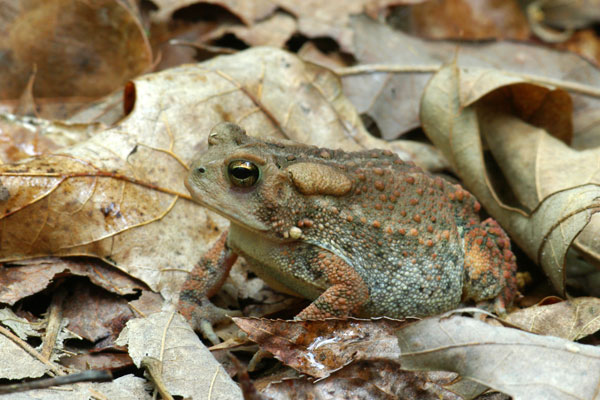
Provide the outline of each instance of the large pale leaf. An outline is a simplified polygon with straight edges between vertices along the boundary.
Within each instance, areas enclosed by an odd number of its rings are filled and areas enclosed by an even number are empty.
[[[129,321],[116,342],[121,345],[127,345],[129,353],[135,364],[139,367],[144,357],[152,357],[162,362],[162,377],[168,390],[172,395],[196,399],[208,398],[225,400],[230,399],[243,399],[242,394],[237,384],[230,379],[223,367],[219,364],[182,317],[174,311],[164,311],[159,313],[155,313],[145,318],[138,318]]]

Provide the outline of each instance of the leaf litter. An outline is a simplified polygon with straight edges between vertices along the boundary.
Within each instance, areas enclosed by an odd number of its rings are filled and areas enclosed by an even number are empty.
[[[196,226],[190,227],[183,240],[176,236],[177,241],[186,240],[197,245],[194,257],[192,250],[181,252],[182,248],[169,243],[166,250],[178,252],[180,257],[175,260],[152,251],[156,248],[163,249],[172,233],[164,229],[163,220],[170,218],[174,210],[182,211],[183,205],[188,203],[185,190],[181,190],[181,181],[192,154],[202,149],[205,144],[205,135],[210,125],[228,118],[248,124],[249,130],[261,134],[294,138],[330,147],[338,147],[338,142],[350,149],[357,149],[365,147],[391,147],[407,158],[413,158],[429,169],[436,170],[448,165],[439,155],[426,146],[407,147],[404,143],[387,144],[372,140],[365,132],[356,114],[345,98],[340,97],[341,89],[335,75],[304,64],[289,54],[275,51],[267,56],[268,50],[253,50],[228,57],[219,58],[201,65],[202,74],[192,68],[179,68],[171,75],[164,73],[141,78],[128,85],[126,108],[128,116],[111,129],[100,134],[100,139],[95,141],[91,138],[84,145],[60,144],[70,146],[63,150],[48,149],[68,156],[57,162],[54,155],[40,157],[49,165],[43,166],[31,160],[23,161],[23,169],[6,169],[5,172],[16,174],[23,173],[30,164],[33,171],[39,173],[37,177],[20,177],[28,179],[40,188],[39,194],[16,204],[18,211],[10,210],[4,218],[11,217],[38,203],[48,203],[36,211],[46,212],[46,224],[58,223],[57,227],[66,226],[70,218],[78,224],[85,223],[85,218],[77,216],[90,202],[95,204],[89,209],[102,213],[102,218],[97,215],[90,221],[94,224],[104,220],[104,230],[92,231],[85,239],[87,225],[82,227],[81,232],[74,231],[73,242],[65,240],[66,235],[53,237],[39,224],[29,231],[34,233],[20,236],[33,241],[28,252],[40,242],[44,250],[44,239],[60,246],[54,247],[46,243],[47,252],[39,253],[52,255],[81,254],[99,257],[141,280],[155,290],[159,290],[168,298],[175,296],[177,284],[186,276],[182,273],[191,266],[194,260],[203,250],[202,246],[220,231],[226,224],[213,214],[196,219],[188,216],[197,213],[196,207],[190,205],[181,214],[196,222]],[[570,133],[567,118],[555,121],[547,117],[553,112],[555,116],[564,117],[568,114],[568,102],[563,93],[529,85],[532,81],[519,76],[516,80],[510,81],[514,76],[502,85],[485,88],[473,86],[477,80],[470,81],[463,77],[460,100],[465,107],[475,109],[479,124],[484,122],[492,126],[516,126],[518,132],[530,130],[535,132],[529,139],[533,138],[539,155],[551,149],[551,155],[545,162],[553,157],[563,159],[569,142],[576,149],[591,148],[596,143],[594,118],[597,108],[594,98],[575,95],[572,103],[575,114],[573,128]],[[418,382],[417,375],[400,375],[395,361],[358,360],[337,371],[331,376],[315,384],[303,378],[295,380],[293,384],[272,382],[268,384],[272,395],[285,393],[286,388],[294,387],[287,392],[289,396],[301,393],[340,394],[362,390],[367,395],[385,398],[393,395],[400,380]],[[506,64],[499,64],[496,60],[494,67],[500,68],[504,65],[523,65],[527,68],[533,68],[533,82],[539,71],[550,72],[548,81],[555,78],[564,83],[570,79],[579,80],[582,76],[592,82],[596,73],[587,66],[568,55],[542,50],[533,46],[525,46],[512,43],[500,43],[489,46],[485,45],[472,46],[474,53],[487,48],[492,49],[486,57],[498,54]],[[553,181],[539,185],[544,172],[551,173],[552,162],[535,164],[527,160],[518,160],[515,164],[503,166],[504,175],[511,175],[511,186],[518,187],[533,182],[533,190],[512,198],[500,196],[495,200],[505,207],[527,213],[543,208],[540,203],[555,195],[556,191],[564,191],[569,189],[552,187]],[[357,55],[359,48],[355,47],[360,40],[375,38],[377,42],[370,49],[377,49],[377,44],[385,43],[379,36],[359,35],[355,26],[349,30],[346,9],[341,19],[333,6],[336,23],[330,26],[322,22],[331,16],[327,13],[322,14],[325,19],[312,17],[300,8],[289,6],[283,10],[303,20],[301,31],[308,35],[328,35],[339,40],[345,50]],[[238,13],[236,2],[214,1],[215,4],[225,5],[250,28],[246,30],[234,24],[221,32],[235,32],[245,40],[258,43],[266,39],[261,36],[261,21],[266,21],[273,10],[272,3],[264,3],[262,11],[250,10],[245,14]],[[545,238],[534,237],[531,241],[538,249],[539,260],[553,265],[559,264],[564,255],[564,244],[572,238],[588,216],[582,219],[568,222],[573,228],[560,225],[562,237],[552,239],[552,233]],[[149,395],[143,390],[144,380],[127,375],[110,384],[85,384],[75,385],[71,393],[61,398],[87,393],[101,393],[100,386],[110,393],[109,398],[126,398],[126,394],[136,393],[137,398],[145,398]],[[594,320],[595,306],[582,299],[564,305],[567,309],[556,309],[555,315],[571,318],[573,328],[572,332],[581,332],[576,336],[569,336],[568,332],[554,332],[572,338],[592,333],[595,329]],[[506,88],[514,92],[511,101],[527,99],[520,106],[538,104],[531,112],[519,113],[504,112],[501,116],[486,112],[484,102],[490,100],[487,92],[507,92]],[[424,86],[424,80],[421,86],[412,86],[413,96],[406,90],[397,90],[396,96],[386,99],[390,106],[397,106],[409,102],[398,115],[407,117],[408,124],[416,127],[414,119],[418,112],[418,107],[410,107],[410,98],[419,98]],[[421,50],[420,54],[427,54],[438,63],[436,67],[420,73],[428,79],[428,74],[439,68],[439,62],[451,60],[455,52],[455,43],[445,47],[449,50],[444,54],[444,43],[429,47],[430,54]],[[57,266],[42,280],[38,289],[34,289],[27,294],[11,294],[13,302],[38,291],[72,271],[56,262]],[[138,291],[143,286],[136,282],[119,281],[118,276],[112,276],[108,279],[99,279],[107,288],[111,287],[115,293],[124,294],[121,290]],[[139,310],[145,309],[138,320],[146,318],[162,307],[162,299],[149,300],[146,290],[138,303]],[[147,205],[157,205],[162,213],[154,214],[154,218],[144,219],[128,210],[128,206],[135,205],[136,201],[127,202],[127,196],[133,192],[132,198],[141,199],[144,203],[139,209],[143,213],[157,210]],[[394,137],[398,131],[393,125],[385,126],[387,116],[384,102],[379,101],[380,114],[374,114],[376,124],[383,127],[384,137]],[[303,82],[304,87],[314,88],[318,92],[288,88],[292,77],[296,80],[298,75],[309,79]],[[60,198],[87,188],[87,198],[77,198],[69,204],[61,204]],[[526,176],[516,183],[512,172],[527,168],[532,165],[536,175]],[[490,130],[485,128],[484,149],[495,139],[504,144],[515,139],[498,139],[500,134],[489,135]],[[592,152],[585,158],[574,152],[571,166],[594,161]],[[319,112],[308,117],[300,112],[295,116],[294,102]],[[278,56],[292,64],[291,75],[277,74],[282,65]],[[273,96],[269,89],[281,89],[285,92],[291,90],[295,95],[284,98]],[[531,63],[528,54],[538,51],[536,58],[545,62],[543,68]],[[566,170],[570,168],[568,161],[559,167],[566,177],[555,182],[561,184],[569,180]],[[541,220],[540,224],[547,233],[558,229],[556,225]],[[587,247],[576,241],[577,249],[594,255],[593,243]],[[532,308],[529,321],[540,321],[542,313]],[[322,128],[323,124],[335,127],[333,139],[328,143],[328,136],[331,132]],[[16,260],[27,265],[30,254],[18,254]],[[100,103],[88,115],[103,115],[102,107]],[[97,273],[80,267],[79,272],[93,278]],[[578,216],[579,210],[575,208],[564,211],[563,215]],[[108,189],[109,195],[99,201],[93,197]],[[554,271],[553,282],[560,284],[560,270]],[[494,143],[495,154],[509,151]],[[528,326],[550,334],[534,322],[529,322]],[[148,242],[152,242],[152,248],[148,254],[142,251]],[[503,383],[499,380],[485,383],[494,388]],[[173,10],[183,6],[185,2],[172,2]],[[24,154],[9,148],[4,154],[12,152],[20,158]],[[372,7],[370,12],[377,13],[382,10],[371,4],[364,8]],[[553,76],[555,68],[571,67]],[[542,103],[531,96],[542,92]],[[123,116],[116,112],[110,120],[115,121]],[[18,280],[12,277],[11,287],[18,287]],[[292,29],[282,32],[279,44]],[[344,330],[337,325],[338,331],[332,332],[333,338]],[[340,357],[339,347],[335,348],[330,353]],[[67,181],[79,180],[78,185],[69,186]],[[423,376],[421,381],[424,385],[429,383],[429,377]],[[549,206],[545,215],[551,215],[555,209]],[[164,175],[160,168],[166,168],[173,173]],[[552,204],[559,205],[569,197],[564,197]],[[544,102],[549,100],[556,108],[549,108]],[[22,135],[24,141],[31,140],[32,135]],[[48,151],[43,149],[29,155],[38,155]],[[437,392],[440,397],[449,395],[447,391]],[[28,221],[27,212],[23,212],[22,221]],[[246,76],[239,71],[244,69],[252,72]],[[172,199],[173,208],[163,205]],[[198,226],[207,227],[202,233],[198,233]],[[4,231],[18,233],[18,229],[12,228]],[[462,48],[457,54],[465,60]],[[343,79],[345,84],[351,76],[346,74]],[[170,222],[180,223],[179,218],[172,218]],[[542,385],[553,384],[547,380],[541,381]],[[552,246],[561,239],[565,242],[560,245]],[[363,350],[367,359],[371,350]],[[36,396],[40,395],[49,391],[36,391]],[[547,62],[556,55],[557,62]],[[193,97],[200,92],[200,102]],[[276,333],[284,339],[285,331]],[[156,263],[152,262],[151,257],[159,257]],[[550,251],[544,242],[550,240]],[[427,334],[428,329],[424,328],[420,335]],[[404,102],[398,102],[400,93],[403,97]],[[454,168],[459,163],[451,158]],[[588,171],[582,171],[584,176],[591,176]],[[100,181],[116,181],[108,185]],[[477,66],[477,61],[472,65],[461,64],[461,66]],[[388,77],[384,77],[384,83],[389,84]],[[194,232],[201,237],[188,236]],[[94,271],[98,270],[99,264],[94,264]],[[215,84],[219,89],[210,92]],[[171,170],[174,166],[179,169],[175,173]],[[436,59],[436,52],[444,55]],[[180,74],[182,79],[176,79],[175,74]],[[247,59],[243,58],[247,54],[253,54]],[[594,181],[588,177],[586,184]],[[6,187],[1,191],[11,193]],[[13,272],[22,267],[12,267]],[[273,28],[280,26],[273,21]],[[418,48],[426,48],[421,42]],[[111,104],[108,109],[117,110]],[[455,385],[469,381],[464,379]],[[329,108],[332,113],[322,112]],[[172,15],[164,14],[166,20]],[[149,159],[159,161],[151,164]],[[569,59],[561,64],[560,59]],[[536,369],[528,365],[523,368]],[[230,68],[229,63],[238,65]],[[484,79],[479,82],[493,82]],[[521,84],[521,92],[516,91]],[[51,172],[56,167],[63,168]],[[506,54],[499,50],[505,48]],[[130,100],[133,93],[135,101]],[[286,22],[293,22],[287,17]],[[131,190],[134,185],[138,190]],[[353,37],[354,42],[347,40]],[[504,194],[504,190],[496,190]],[[35,274],[31,269],[31,277]]]

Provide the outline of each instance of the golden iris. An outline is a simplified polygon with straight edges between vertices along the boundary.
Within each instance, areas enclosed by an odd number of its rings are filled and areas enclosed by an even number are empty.
[[[235,186],[242,187],[250,187],[257,183],[259,176],[259,168],[253,163],[249,161],[245,160],[236,160],[229,163],[227,171],[229,179]]]

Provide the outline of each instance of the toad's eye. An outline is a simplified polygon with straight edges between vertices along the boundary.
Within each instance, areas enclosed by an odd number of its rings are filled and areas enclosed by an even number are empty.
[[[242,187],[250,187],[257,183],[259,176],[259,170],[257,166],[253,163],[249,161],[241,160],[236,160],[229,163],[227,171],[230,180],[235,186]]]

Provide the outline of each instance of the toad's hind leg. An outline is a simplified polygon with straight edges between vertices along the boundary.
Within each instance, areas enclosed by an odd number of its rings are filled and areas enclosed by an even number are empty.
[[[506,309],[512,302],[518,293],[516,281],[516,259],[510,248],[510,239],[494,219],[489,218],[480,224],[470,228],[464,238],[465,261],[463,295],[463,301],[468,300],[475,301],[478,305],[489,306],[498,314],[506,314]]]

